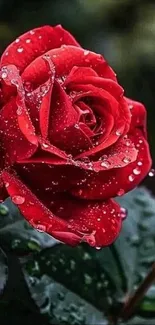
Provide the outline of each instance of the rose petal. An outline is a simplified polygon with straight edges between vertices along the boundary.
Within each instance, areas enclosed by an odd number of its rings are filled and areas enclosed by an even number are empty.
[[[138,151],[137,159],[132,163],[131,163],[125,167],[97,173],[93,172],[86,172],[78,178],[78,171],[76,174],[80,185],[77,185],[77,182],[74,178],[74,187],[72,191],[72,194],[78,197],[85,199],[107,199],[118,195],[122,195],[136,187],[143,179],[147,174],[150,169],[152,163],[151,160],[148,143],[144,138],[141,131],[135,128],[135,134],[128,138],[133,142],[135,146]],[[80,179],[85,179],[86,181],[81,185]]]
[[[9,161],[14,162],[18,160],[22,160],[22,159],[31,157],[35,152],[37,149],[37,145],[29,141],[28,140],[23,133],[19,127],[18,120],[16,100],[14,97],[13,99],[4,106],[0,111],[0,116],[1,134],[1,138],[2,144],[6,153],[7,153],[7,161],[9,157]]]
[[[57,48],[64,44],[69,45],[79,46],[79,45],[71,34],[65,30],[59,25],[55,27],[45,26],[34,29],[24,34],[17,39],[7,47],[1,58],[1,65],[14,64],[21,72],[36,58],[50,50],[50,49]]]
[[[75,85],[78,84],[84,85],[84,84],[88,85],[91,84],[97,87],[107,90],[111,94],[117,99],[119,100],[123,95],[124,91],[122,87],[116,82],[110,79],[102,78],[98,76],[95,72],[95,71],[90,68],[84,67],[73,67],[73,68],[68,76],[65,81],[64,84],[68,89],[72,89],[74,90]]]
[[[53,89],[53,92],[51,102],[51,113],[49,118],[50,120],[49,138],[51,143],[58,147],[62,150],[66,150],[69,153],[74,155],[80,152],[78,150],[86,150],[92,146],[91,141],[87,135],[83,130],[78,123],[78,114],[72,104],[70,99],[65,92],[58,82],[55,82]]]
[[[129,139],[125,138],[121,138],[113,145],[99,153],[97,158],[97,155],[94,156],[92,161],[91,162],[91,168],[90,167],[90,162],[86,163],[87,162],[80,162],[79,160],[79,166],[85,169],[91,170],[90,169],[94,170],[96,172],[113,169],[116,168],[122,168],[135,161],[136,160],[138,151],[136,149],[134,145]]]
[[[102,56],[97,54],[93,52],[89,52],[88,56],[84,55],[85,51],[81,48],[73,46],[63,46],[60,48],[56,48],[47,52],[46,51],[46,55],[50,57],[55,66],[56,70],[56,76],[59,77],[66,76],[71,70],[75,66],[90,67],[96,71],[99,76],[117,81],[114,73]],[[47,80],[47,76],[48,70],[46,65],[42,57],[39,57],[33,61],[25,70],[22,75],[23,79],[27,82],[32,82],[36,86],[43,83]]]
[[[73,100],[75,102],[80,99],[85,98],[90,98],[96,108],[100,108],[100,112],[96,112],[101,116],[104,117],[104,111],[106,116],[107,112],[111,114],[114,119],[114,127],[110,135],[106,135],[108,136],[98,145],[94,147],[89,151],[84,152],[77,157],[80,158],[94,154],[108,147],[113,144],[117,141],[119,137],[126,133],[129,130],[131,118],[131,115],[126,102],[122,97],[119,102],[109,93],[106,90],[100,89],[91,85],[76,85],[76,90],[80,91],[78,92],[80,93],[75,93],[75,96]]]
[[[94,202],[79,202],[71,200],[58,200],[54,202],[53,209],[59,216],[56,216],[46,207],[42,204],[32,192],[14,175],[4,171],[2,176],[8,192],[13,201],[19,208],[21,212],[31,225],[41,231],[44,231],[56,237],[56,238],[72,245],[76,245],[81,241],[86,241],[89,245],[99,247],[111,244],[117,237],[120,231],[122,220],[120,214],[120,208],[118,204],[111,200],[104,202],[92,203]]]
[[[128,106],[131,111],[132,118],[131,119],[130,131],[131,135],[135,128],[139,128],[143,133],[144,137],[147,138],[146,129],[146,123],[147,113],[145,107],[142,103],[135,101],[132,100],[128,98],[125,98],[128,104]]]
[[[112,200],[104,202],[95,202],[87,201],[89,202],[75,200],[72,198],[63,200],[63,197],[58,200],[53,202],[52,208],[55,214],[67,221],[70,227],[70,230],[74,232],[74,230],[78,231],[81,235],[82,241],[86,241],[91,246],[100,247],[104,246],[109,245],[115,240],[119,233],[121,228],[122,220],[120,216],[120,208],[118,204]]]

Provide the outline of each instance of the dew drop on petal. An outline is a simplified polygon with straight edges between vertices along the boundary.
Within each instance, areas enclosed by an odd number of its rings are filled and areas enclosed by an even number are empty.
[[[126,157],[125,157],[121,160],[125,163],[130,163],[131,161],[131,159]]]
[[[46,232],[46,226],[45,225],[37,224],[39,225],[35,225],[35,229],[36,228],[38,232]]]
[[[96,247],[96,250],[100,250],[102,248],[100,247]]]
[[[18,37],[15,41],[15,43],[18,43],[20,40]]]
[[[86,56],[90,53],[89,50],[85,50],[84,52],[84,56]]]
[[[121,136],[122,133],[118,130],[117,129],[116,134],[117,136]]]
[[[131,141],[128,139],[126,142],[126,146],[130,146],[131,145]]]
[[[134,170],[133,168],[133,173],[134,175],[138,175],[142,172],[141,171],[137,166]]]
[[[25,202],[25,198],[21,196],[16,195],[12,197],[12,199],[13,203],[18,204],[19,204],[19,205],[24,203]]]
[[[44,148],[48,148],[50,146],[44,143],[42,145]]]
[[[133,105],[132,104],[128,104],[130,105],[128,106],[130,110],[133,109]]]
[[[133,182],[135,178],[133,174],[129,175],[128,179],[129,179],[130,182]]]
[[[153,177],[155,174],[155,170],[153,169],[151,169],[148,174],[150,176],[148,177]]]
[[[4,80],[7,76],[7,73],[5,72],[3,72],[1,76]]]
[[[140,160],[137,164],[138,166],[142,166],[143,164]]]
[[[31,42],[31,39],[26,39],[26,41],[25,41],[27,44]]]
[[[124,219],[122,220],[126,219],[127,215],[127,209],[126,209],[122,207],[120,209],[120,215],[121,219]]]
[[[22,110],[19,106],[16,112],[19,117],[22,113]]]
[[[21,47],[17,49],[18,54],[19,53],[22,53],[24,49]]]
[[[6,189],[7,188],[9,187],[9,183],[7,181],[5,184]]]
[[[124,189],[120,189],[117,193],[118,196],[120,196],[124,195],[125,192]]]
[[[108,161],[105,161],[101,162],[101,167],[103,167],[107,168],[111,165],[110,164]]]

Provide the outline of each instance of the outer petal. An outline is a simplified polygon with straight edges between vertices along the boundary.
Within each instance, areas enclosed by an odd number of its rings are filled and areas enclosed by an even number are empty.
[[[58,48],[64,44],[69,45],[79,46],[79,45],[71,34],[65,30],[59,25],[55,27],[46,26],[34,29],[24,34],[18,38],[12,43],[7,48],[3,54],[1,58],[1,65],[5,65],[12,64],[16,65],[21,72],[36,58],[50,50],[54,48]]]
[[[16,100],[14,97],[10,102],[3,107],[0,112],[1,139],[2,143],[2,144],[9,160],[12,162],[26,158],[30,157],[36,150],[37,149],[37,145],[30,142],[28,140],[23,133],[19,127],[18,120],[17,109]]]
[[[129,164],[125,167],[97,173],[93,172],[81,173],[80,177],[76,176],[79,180],[78,186],[75,179],[74,182],[75,185],[72,191],[72,194],[78,197],[85,199],[107,199],[119,195],[123,195],[124,193],[129,191],[136,187],[143,179],[147,174],[152,164],[149,149],[148,143],[144,138],[141,131],[137,129],[135,132],[135,134],[129,137],[134,144],[138,151],[137,160]],[[82,183],[80,180],[85,179],[86,181]]]
[[[145,106],[142,103],[126,98],[126,100],[128,104],[129,108],[131,111],[132,117],[131,121],[130,130],[129,132],[132,134],[134,132],[135,128],[139,128],[142,131],[145,138],[147,137],[146,130],[146,116],[147,118],[146,110]]]
[[[46,55],[50,57],[55,66],[56,70],[56,76],[59,77],[66,76],[71,70],[74,66],[87,67],[91,66],[98,75],[105,78],[111,79],[116,81],[115,75],[112,69],[108,65],[104,58],[100,55],[93,52],[88,51],[88,55],[85,55],[84,49],[73,46],[63,46],[60,48],[56,48],[46,52]],[[34,86],[43,83],[47,80],[48,73],[48,69],[43,57],[39,57],[33,61],[25,70],[22,75],[25,82],[32,82]]]
[[[19,208],[21,212],[30,223],[40,231],[44,231],[65,242],[73,246],[77,244],[81,241],[85,241],[92,246],[100,247],[111,244],[117,237],[120,231],[122,220],[120,214],[120,209],[119,205],[111,200],[104,202],[87,202],[74,200],[70,198],[65,199],[61,198],[53,202],[52,203],[52,207],[53,213],[39,201],[35,195],[14,175],[12,175],[5,171],[2,175],[7,190],[13,201]]]
[[[136,160],[137,156],[137,151],[134,145],[131,141],[121,138],[113,145],[99,153],[99,158],[98,160],[96,156],[92,158],[96,161],[83,162],[79,162],[79,166],[80,166],[86,169],[91,169],[97,172],[104,170],[108,170],[116,168],[121,168]]]
[[[91,246],[100,247],[104,246],[109,245],[115,240],[119,233],[121,228],[122,221],[120,213],[120,209],[119,205],[115,202],[111,200],[104,202],[98,202],[75,200],[71,197],[67,197],[63,199],[63,195],[59,199],[55,200],[51,206],[52,211],[62,219],[67,221],[69,225],[70,231],[78,231],[81,235],[81,240],[88,242]]]
[[[47,232],[52,235],[56,238],[65,242],[73,246],[78,244],[81,240],[81,236],[77,234],[73,233],[68,229],[68,225],[65,220],[60,219],[60,218],[55,216],[48,208],[44,206],[30,190],[19,180],[16,176],[4,171],[2,175],[4,183],[6,187],[8,193],[12,199],[15,204],[17,205],[21,212],[24,216],[30,223],[33,226],[39,231]]]

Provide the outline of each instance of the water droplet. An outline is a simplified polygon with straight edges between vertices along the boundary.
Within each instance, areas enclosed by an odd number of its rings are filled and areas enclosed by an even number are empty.
[[[1,76],[4,80],[7,76],[7,73],[5,72],[3,72]]]
[[[133,174],[129,175],[128,179],[129,179],[130,182],[133,182],[135,178]]]
[[[124,219],[122,220],[126,219],[127,215],[127,210],[125,208],[121,207],[120,210],[120,215],[121,219]]]
[[[90,53],[89,50],[84,50],[84,56],[86,56]]]
[[[124,195],[125,192],[124,189],[120,189],[117,193],[118,196],[120,196]]]
[[[96,250],[100,250],[102,248],[100,247],[96,247]]]
[[[19,106],[16,112],[19,117],[22,113],[22,108],[20,107]]]
[[[34,35],[35,33],[32,29],[30,32],[31,35]]]
[[[108,161],[105,161],[101,162],[101,167],[103,167],[107,168],[111,165],[110,164]]]
[[[148,175],[151,177],[153,177],[155,174],[155,170],[153,169],[150,170]]]
[[[133,109],[133,105],[132,104],[128,104],[130,105],[128,106],[130,110]]]
[[[137,164],[138,166],[142,166],[143,164],[140,160]]]
[[[26,43],[30,43],[31,41],[31,39],[26,39]]]
[[[130,163],[131,161],[131,159],[126,157],[125,157],[121,160],[125,163]]]
[[[39,225],[35,225],[35,229],[36,228],[38,232],[46,232],[46,226],[45,225],[37,224]]]
[[[22,53],[24,49],[21,47],[17,49],[18,54],[19,53]]]
[[[19,205],[24,203],[25,202],[25,198],[21,196],[16,195],[12,197],[12,199],[13,203],[18,204],[19,204]]]
[[[18,37],[15,41],[15,43],[18,43],[20,40]]]
[[[138,175],[142,172],[141,171],[137,166],[134,170],[133,168],[133,173],[134,175]]]
[[[5,184],[6,189],[7,188],[9,187],[9,183],[7,181]]]
[[[38,253],[41,249],[40,244],[37,240],[32,238],[27,244],[28,248],[33,251],[38,251]]]
[[[125,144],[127,145],[125,146],[130,146],[131,145],[131,141],[128,139]]]
[[[14,239],[11,244],[11,247],[14,249],[19,248],[21,243],[21,240],[19,239]]]
[[[48,148],[50,146],[48,145],[45,143],[44,143],[41,145],[45,148]]]
[[[121,136],[121,134],[122,134],[120,130],[117,130],[116,133],[117,136]]]
[[[3,216],[7,215],[9,211],[7,207],[8,206],[6,206],[3,204],[1,204],[0,207],[0,215],[4,215]]]

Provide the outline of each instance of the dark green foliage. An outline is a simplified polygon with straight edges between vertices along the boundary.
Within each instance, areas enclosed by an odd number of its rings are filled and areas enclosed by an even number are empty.
[[[74,248],[62,244],[45,234],[38,232],[28,225],[9,198],[0,207],[0,240],[1,246],[7,255],[7,260],[2,250],[0,255],[1,271],[1,286],[0,288],[3,293],[0,303],[0,310],[3,318],[8,319],[9,315],[5,316],[7,308],[12,316],[11,301],[14,301],[15,311],[20,300],[19,317],[15,316],[14,320],[17,324],[20,320],[20,313],[27,313],[27,323],[31,322],[31,317],[37,319],[39,324],[43,325],[50,324],[86,325],[107,324],[108,314],[115,315],[119,313],[125,300],[126,295],[133,293],[135,289],[142,281],[149,271],[155,258],[155,201],[146,189],[141,188],[133,191],[118,200],[123,207],[128,209],[128,218],[124,221],[122,231],[120,236],[112,246],[99,250],[92,248],[87,245],[80,245]],[[152,319],[155,315],[155,290],[153,285],[138,306],[135,312],[135,317],[130,320],[128,325],[138,325],[147,324],[146,318],[151,316],[149,324],[153,324]],[[7,276],[7,268],[9,268],[9,278],[6,286]],[[4,325],[10,324],[4,321]],[[39,319],[39,312],[41,315]]]

